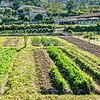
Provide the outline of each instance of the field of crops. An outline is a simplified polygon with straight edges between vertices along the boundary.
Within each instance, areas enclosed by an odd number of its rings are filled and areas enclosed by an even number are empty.
[[[29,37],[24,37],[20,36],[22,37],[1,37],[0,40],[0,100],[100,100],[100,55],[100,46],[97,46],[68,36],[62,37],[41,36]]]

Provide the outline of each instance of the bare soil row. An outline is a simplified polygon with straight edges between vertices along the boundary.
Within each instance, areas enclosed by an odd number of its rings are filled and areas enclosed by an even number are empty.
[[[41,93],[44,94],[57,94],[58,92],[53,86],[49,75],[48,70],[51,68],[49,67],[53,65],[53,64],[43,50],[35,50],[34,53],[35,61],[36,65],[39,69],[40,73],[39,71],[39,79],[40,83],[39,81],[39,86],[41,90]]]
[[[60,36],[62,37],[58,37],[60,38],[68,41],[69,42],[74,44],[78,47],[91,53],[97,56],[98,57],[100,57],[100,46],[95,45],[90,43],[76,38],[69,36]]]
[[[20,41],[22,41],[18,38],[7,38],[2,44],[2,46],[6,46],[4,47],[11,46],[18,46]]]

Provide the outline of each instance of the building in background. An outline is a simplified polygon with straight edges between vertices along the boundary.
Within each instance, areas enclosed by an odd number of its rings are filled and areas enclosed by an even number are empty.
[[[31,18],[33,18],[38,14],[40,13],[44,15],[45,17],[46,15],[46,10],[44,8],[40,7],[33,6],[27,5],[22,5],[17,9],[19,10],[23,10],[23,13],[27,15]],[[25,11],[24,8],[26,7],[30,7],[32,9],[29,11]]]
[[[1,3],[1,7],[5,7],[12,6],[13,2],[9,0],[2,0]]]
[[[96,24],[96,22],[100,22],[100,13],[91,13],[89,14],[85,14],[78,16],[70,17],[59,19],[54,19],[54,23],[60,25],[66,25],[64,24],[68,25],[72,25],[76,24],[83,25],[87,25]]]

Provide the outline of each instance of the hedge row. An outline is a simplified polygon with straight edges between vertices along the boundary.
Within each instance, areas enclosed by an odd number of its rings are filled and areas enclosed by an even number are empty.
[[[53,32],[54,30],[53,29],[43,28],[44,29],[40,28],[38,29],[30,29],[18,30],[4,30],[0,32],[2,34],[14,34],[27,33],[42,33]]]
[[[79,25],[77,26],[71,25],[67,26],[65,26],[64,30],[67,31],[72,30],[70,31],[79,32],[87,32],[96,31],[100,31],[100,25],[90,25],[86,26],[86,25],[83,26]]]
[[[30,24],[32,25],[0,25],[0,29],[1,31],[4,30],[18,30],[29,29],[33,29],[44,28],[53,29],[59,26],[55,25],[48,25],[40,24],[42,25],[38,24],[39,25],[35,24]]]

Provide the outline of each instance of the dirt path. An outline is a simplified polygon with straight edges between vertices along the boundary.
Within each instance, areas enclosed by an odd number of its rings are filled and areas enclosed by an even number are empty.
[[[50,79],[48,71],[51,65],[53,65],[53,64],[47,56],[43,50],[35,50],[34,55],[36,62],[36,63],[39,68],[40,72],[39,76],[40,84],[39,83],[40,87],[41,91],[42,89],[41,93],[44,94],[54,94],[58,91],[54,89],[50,80]]]
[[[98,57],[100,57],[100,46],[95,45],[82,40],[69,36],[62,36],[59,38],[66,40],[71,43],[75,44],[76,45],[80,48],[89,52],[97,56]]]

